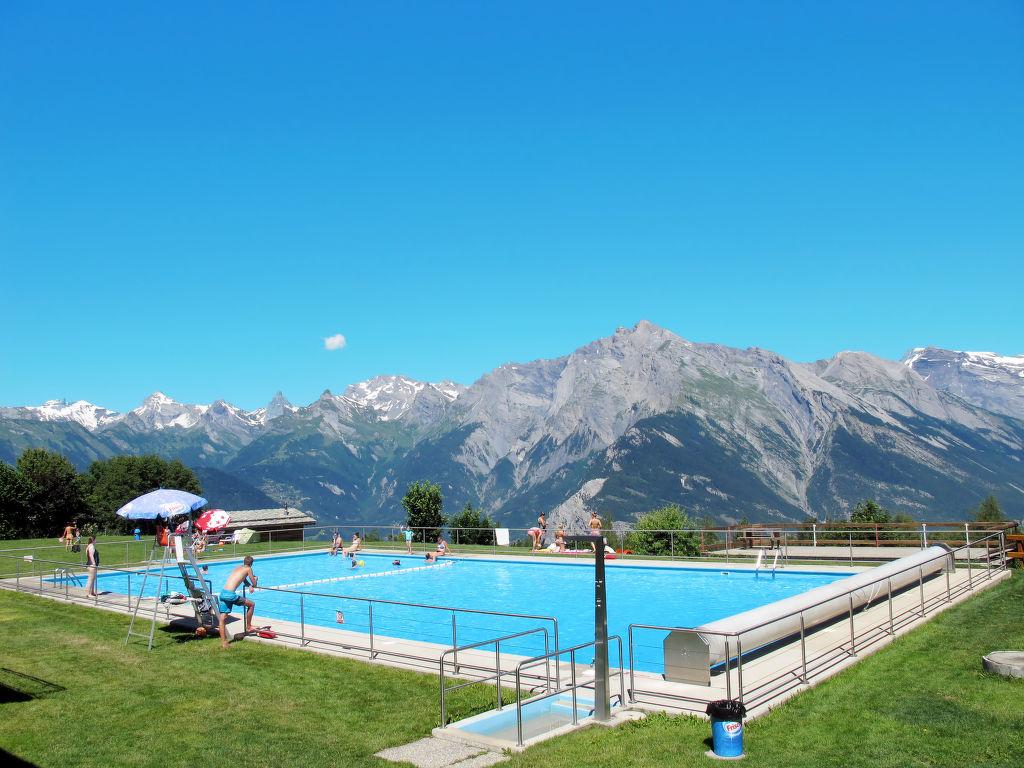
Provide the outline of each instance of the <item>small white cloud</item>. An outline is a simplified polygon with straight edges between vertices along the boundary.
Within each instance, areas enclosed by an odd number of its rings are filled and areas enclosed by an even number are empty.
[[[327,350],[339,350],[344,348],[347,342],[345,336],[340,333],[324,338],[324,348]]]

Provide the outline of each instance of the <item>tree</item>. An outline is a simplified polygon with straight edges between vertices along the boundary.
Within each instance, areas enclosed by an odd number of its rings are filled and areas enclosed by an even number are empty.
[[[994,495],[990,494],[987,498],[982,501],[973,513],[974,520],[978,522],[994,523],[1005,522],[1006,518],[1004,513],[999,503]]]
[[[637,554],[661,556],[675,555],[696,555],[700,553],[700,533],[693,531],[694,525],[684,509],[673,503],[641,515],[637,520],[631,532],[627,535],[625,547]]]
[[[424,541],[436,539],[445,523],[443,512],[443,499],[440,487],[435,483],[428,481],[416,481],[409,486],[401,502],[407,513],[407,525],[414,530],[417,537],[422,536]]]
[[[116,516],[116,510],[136,497],[160,488],[171,488],[201,495],[202,491],[201,484],[192,470],[177,460],[166,460],[154,455],[137,456],[118,456],[105,460],[93,462],[82,477],[81,486],[93,519],[100,529],[111,532],[126,531],[135,525]]]
[[[41,449],[27,449],[17,459],[16,470],[26,484],[28,506],[26,523],[21,535],[36,537],[58,536],[66,524],[71,521],[86,522],[87,507],[84,502],[78,473],[73,464],[61,454]]]
[[[450,519],[449,524],[450,529],[464,529],[452,534],[458,544],[490,544],[494,542],[493,530],[496,526],[495,522],[479,508],[475,508],[468,501],[463,509]]]
[[[886,524],[890,522],[890,516],[889,511],[879,505],[872,499],[866,499],[856,504],[850,515],[850,522],[858,524],[860,530],[854,529],[850,535],[854,539],[872,539],[876,537],[875,528],[876,524]]]
[[[0,539],[18,538],[27,535],[27,530],[29,515],[29,500],[32,488],[16,469],[6,463],[0,462]]]

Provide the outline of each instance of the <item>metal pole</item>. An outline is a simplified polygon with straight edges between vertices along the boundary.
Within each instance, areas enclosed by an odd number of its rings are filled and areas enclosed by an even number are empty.
[[[459,670],[457,651],[457,636],[456,615],[455,611],[452,611],[452,638],[453,660],[455,674],[458,674]]]
[[[731,659],[728,635],[724,636],[725,658],[726,691],[726,699],[732,699],[730,669]]]
[[[522,681],[520,677],[520,670],[517,666],[515,669],[515,719],[516,743],[522,746]]]
[[[816,548],[817,544],[816,535],[817,537],[816,522],[812,526],[812,546]]]
[[[571,693],[572,715],[572,724],[576,726],[578,717],[577,714],[577,702],[576,679],[575,650],[573,648],[570,652],[571,680]]]
[[[629,687],[630,699],[630,703],[635,703],[635,698],[634,694],[635,688],[634,659],[633,643],[632,641],[633,635],[633,626],[629,624],[628,631],[629,655],[630,689]]]
[[[375,659],[376,655],[374,648],[373,614],[373,604],[371,601],[368,605],[369,629],[370,651],[370,660]]]
[[[497,708],[500,712],[502,708],[501,678],[500,661],[500,640],[497,640],[495,644],[495,660],[496,680],[497,702]]]
[[[799,617],[800,619],[800,636],[802,665],[802,677],[801,679],[804,684],[808,683],[805,639],[805,620],[802,610]]]
[[[743,688],[742,665],[742,644],[739,636],[736,637],[737,653],[737,667],[738,689],[738,699],[742,704],[743,700]]]
[[[589,537],[595,544],[595,703],[595,720],[600,723],[610,719],[609,683],[607,600],[604,549],[604,540],[602,536]]]
[[[855,636],[854,617],[853,596],[852,598],[852,593],[848,595],[849,605],[850,634],[851,644],[851,655],[856,656]]]
[[[888,604],[890,635],[895,635],[892,598],[892,587],[891,578],[887,579]]]
[[[849,555],[850,565],[853,566],[853,559],[852,536],[852,532],[848,532],[848,537]]]
[[[923,568],[919,566],[919,591],[920,597],[921,615],[923,619],[926,615],[925,608],[925,601],[923,585]]]
[[[300,592],[300,647],[305,647],[304,626],[304,593]]]

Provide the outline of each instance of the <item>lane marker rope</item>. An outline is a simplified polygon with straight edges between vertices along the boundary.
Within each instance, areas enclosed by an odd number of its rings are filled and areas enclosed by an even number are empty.
[[[406,573],[449,567],[453,566],[455,561],[449,560],[450,561],[435,564],[373,573],[352,575],[306,581],[288,584],[272,585],[272,587],[280,589],[314,585],[319,584],[339,582],[351,580],[390,576]]]

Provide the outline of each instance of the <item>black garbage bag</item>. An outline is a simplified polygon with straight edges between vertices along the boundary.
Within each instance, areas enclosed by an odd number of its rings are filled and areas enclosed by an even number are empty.
[[[745,706],[739,701],[735,700],[723,699],[709,702],[706,709],[706,714],[713,718],[724,721],[735,722],[741,722],[746,713]]]

